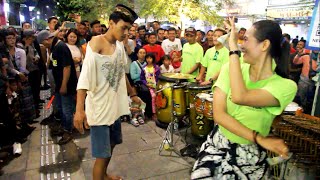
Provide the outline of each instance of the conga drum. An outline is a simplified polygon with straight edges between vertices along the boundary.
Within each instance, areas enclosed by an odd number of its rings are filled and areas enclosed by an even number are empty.
[[[157,87],[156,99],[157,117],[158,121],[168,124],[170,123],[172,118],[173,112],[174,111],[177,117],[181,117],[185,115],[186,113],[187,106],[186,101],[186,95],[185,90],[186,84],[182,83],[188,81],[185,79],[181,79],[178,81],[174,78],[167,77],[163,75],[161,75],[158,82]],[[174,107],[172,107],[172,98],[174,101]]]
[[[204,116],[204,111],[199,111],[199,109],[197,113],[195,106],[195,100],[198,100],[197,94],[202,93],[208,94],[206,95],[198,95],[199,98],[199,96],[203,97],[208,98],[209,94],[211,90],[212,85],[208,85],[202,86],[196,83],[192,83],[187,87],[188,91],[188,95],[190,110],[191,131],[193,135],[201,138],[206,137],[213,128],[214,123],[213,122],[213,121]],[[203,102],[204,104],[205,102],[205,98]]]
[[[203,112],[204,116],[211,120],[213,119],[213,93],[210,93],[208,97],[206,97],[204,104],[204,108]]]

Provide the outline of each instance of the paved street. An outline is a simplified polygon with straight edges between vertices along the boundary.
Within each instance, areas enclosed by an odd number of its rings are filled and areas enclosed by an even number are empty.
[[[83,179],[92,179],[91,171],[93,166],[94,160],[91,156],[90,137],[88,131],[84,136],[76,133],[74,141],[62,146],[55,144],[58,140],[56,137],[52,139],[48,126],[43,126],[38,123],[34,125],[38,128],[29,136],[27,143],[22,144],[23,151],[22,155],[12,160],[2,169],[4,173],[0,178],[1,179],[72,179],[76,180]],[[165,130],[157,127],[154,122],[150,121],[145,124],[138,127],[134,127],[126,122],[122,122],[123,138],[123,143],[115,148],[113,157],[108,172],[121,176],[125,179],[189,179],[190,171],[195,159],[178,157],[175,153],[163,150],[160,157],[159,152],[159,147],[165,134]],[[50,114],[51,110],[43,110],[40,120]],[[176,144],[177,150],[186,146],[179,139]],[[42,93],[44,98],[48,96],[45,91]],[[175,135],[174,137],[175,141],[179,137]]]

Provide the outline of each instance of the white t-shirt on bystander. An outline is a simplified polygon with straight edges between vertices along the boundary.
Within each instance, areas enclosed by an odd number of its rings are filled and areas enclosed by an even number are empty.
[[[182,49],[181,40],[177,38],[176,37],[174,41],[170,41],[169,39],[165,39],[162,43],[161,46],[164,51],[166,55],[169,55],[171,51],[175,50],[176,51],[181,51]]]
[[[170,63],[169,68],[170,69],[166,69],[166,68],[163,63],[160,67],[160,70],[161,74],[166,73],[174,73],[175,71],[172,65]]]

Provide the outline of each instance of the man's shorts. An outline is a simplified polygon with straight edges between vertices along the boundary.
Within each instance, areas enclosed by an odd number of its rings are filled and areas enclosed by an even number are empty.
[[[109,126],[105,125],[99,126],[91,126],[90,128],[91,142],[92,152],[92,156],[96,158],[107,158],[111,157],[111,145],[121,144],[122,142],[121,123],[120,119],[117,119],[113,124]]]

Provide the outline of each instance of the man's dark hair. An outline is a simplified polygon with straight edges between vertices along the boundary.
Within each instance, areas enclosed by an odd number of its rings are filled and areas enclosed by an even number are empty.
[[[90,23],[90,26],[92,29],[95,24],[100,24],[100,21],[98,20],[94,20],[94,21]]]
[[[156,23],[160,25],[160,22],[158,21],[153,21],[153,23]]]
[[[139,26],[137,30],[139,32],[141,30],[145,30],[146,32],[146,28],[143,24],[142,26]]]
[[[239,32],[242,31],[246,31],[246,28],[242,28],[244,27],[240,28]]]
[[[23,25],[26,24],[30,24],[31,26],[31,23],[27,21],[23,22],[21,27],[25,26]]]
[[[54,19],[58,20],[59,19],[55,16],[52,16],[48,18],[48,23],[52,22],[50,21]]]
[[[290,42],[291,36],[289,34],[285,33],[284,32],[283,37],[284,37],[288,39]]]
[[[227,34],[227,33],[224,29],[220,28],[216,28],[214,31],[214,32],[219,31],[223,33],[223,35]]]
[[[156,36],[157,37],[156,33],[152,32],[150,33],[148,33],[148,37],[152,36]]]
[[[160,27],[157,31],[157,35],[159,32],[160,31],[165,31],[165,29],[161,28]]]
[[[303,42],[304,44],[303,48],[304,48],[306,44],[306,40],[300,40],[297,42]]]
[[[197,30],[197,32],[199,32],[203,35],[201,36],[205,36],[205,32],[201,31],[202,30]]]
[[[80,24],[84,26],[86,26],[86,22],[89,22],[85,20],[86,21],[81,21]]]
[[[121,20],[123,20],[125,22],[130,22],[128,23],[133,24],[134,20],[133,22],[132,19],[126,15],[120,12],[116,11],[114,12],[110,15],[109,20],[111,20],[115,23],[117,23]]]
[[[174,27],[170,27],[168,30],[168,32],[171,31],[175,31],[176,33],[176,29]]]
[[[207,34],[210,32],[214,33],[214,31],[213,30],[209,30],[208,29]]]

